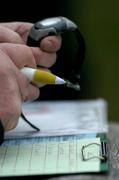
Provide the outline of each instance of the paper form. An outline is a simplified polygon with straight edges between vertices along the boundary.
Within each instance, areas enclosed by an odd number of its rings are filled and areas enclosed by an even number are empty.
[[[54,141],[39,143],[24,144],[10,145],[12,146],[7,145],[1,146],[0,151],[0,176],[16,176],[33,175],[64,174],[70,173],[87,172],[99,172],[100,170],[100,160],[97,158],[92,159],[87,161],[83,161],[82,159],[82,155],[81,150],[83,145],[86,145],[90,143],[96,143],[100,144],[100,138],[91,138],[93,139],[89,139],[69,140],[56,142]],[[91,146],[93,147],[88,147],[85,152],[85,155],[92,156],[99,156],[100,152],[100,147],[98,146]]]
[[[96,99],[98,100],[86,101],[53,101],[47,102],[49,101],[41,102],[36,102],[25,104],[24,103],[23,110],[23,111],[29,121],[41,129],[38,133],[25,122],[20,118],[19,122],[16,128],[10,131],[6,132],[5,137],[6,139],[23,137],[30,137],[47,136],[51,135],[52,136],[56,135],[73,134],[82,134],[102,132],[107,132],[108,130],[107,117],[107,105],[105,101],[101,99]]]

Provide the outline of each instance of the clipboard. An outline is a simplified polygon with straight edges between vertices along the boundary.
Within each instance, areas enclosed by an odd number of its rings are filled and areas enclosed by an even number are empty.
[[[89,112],[87,115],[88,119],[84,118],[83,119],[82,123],[86,123],[86,121],[90,121],[89,114],[92,119],[92,112],[94,111],[89,111],[89,107],[94,108],[96,113],[94,117],[97,117],[98,125],[95,130],[89,129],[80,132],[80,128],[73,128],[74,124],[70,124],[73,129],[67,128],[70,127],[60,126],[66,128],[60,129],[61,133],[58,128],[57,131],[53,131],[52,133],[48,130],[40,134],[35,134],[35,136],[33,131],[29,131],[29,134],[22,136],[15,136],[15,131],[8,134],[6,134],[6,139],[0,149],[0,176],[3,177],[19,176],[40,175],[59,175],[64,174],[97,173],[104,173],[108,172],[109,168],[109,164],[107,142],[108,144],[107,138],[107,134],[108,130],[107,125],[107,110],[106,112],[107,105],[104,100],[98,98],[98,100],[78,102],[69,102],[65,104],[62,102],[58,103],[57,107],[58,106],[62,107],[69,104],[70,107],[74,108],[74,103],[81,108],[85,109],[85,111]],[[103,129],[97,129],[97,127],[101,127],[101,122]],[[49,105],[47,101],[45,105]],[[43,103],[42,107],[46,107]],[[36,105],[34,110],[36,113]],[[97,121],[95,118],[93,120]]]

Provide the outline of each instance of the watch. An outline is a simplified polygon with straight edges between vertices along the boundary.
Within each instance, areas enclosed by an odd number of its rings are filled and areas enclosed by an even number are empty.
[[[4,128],[2,123],[0,119],[0,145],[3,143],[4,139]]]
[[[63,74],[61,75],[66,79],[70,81],[74,84],[79,84],[80,78],[80,71],[85,57],[85,53],[86,47],[84,38],[79,28],[76,23],[65,17],[61,16],[57,17],[53,17],[45,19],[44,19],[41,21],[39,21],[34,24],[29,32],[27,41],[27,45],[30,46],[39,47],[40,41],[45,37],[54,35],[58,35],[63,33],[67,33],[67,31],[72,31],[77,42],[77,47],[74,43],[75,48],[77,51],[74,59],[73,60],[69,60],[65,62],[68,63],[63,65],[61,62],[58,68],[60,69],[60,67]],[[67,71],[68,72],[64,73],[66,69],[67,66]]]

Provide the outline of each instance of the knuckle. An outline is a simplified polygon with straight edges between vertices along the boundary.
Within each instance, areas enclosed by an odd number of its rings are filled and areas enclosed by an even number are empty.
[[[31,66],[29,67],[34,66],[32,67],[36,66],[35,59],[31,48],[26,45],[24,45],[24,50],[23,48],[25,60],[25,66]]]
[[[23,44],[24,43],[18,34],[17,33],[12,36],[14,37],[10,37],[9,43],[11,40],[11,43],[16,43],[20,44],[18,43]]]
[[[31,48],[26,45],[24,45],[24,50],[26,54],[27,58],[31,58],[31,56],[33,56]]]

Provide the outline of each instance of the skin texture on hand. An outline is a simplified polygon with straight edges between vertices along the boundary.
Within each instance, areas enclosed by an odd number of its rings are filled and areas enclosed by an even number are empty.
[[[34,100],[39,97],[40,92],[39,88],[29,82],[25,75],[21,73],[20,69],[24,67],[25,66],[36,68],[37,64],[45,68],[46,69],[50,67],[55,63],[56,59],[56,53],[59,49],[61,45],[61,37],[56,37],[52,36],[44,38],[39,45],[39,47],[28,47],[26,44],[28,33],[33,24],[30,23],[14,22],[12,23],[1,23],[0,26],[0,117],[2,120],[3,125],[6,131],[15,128],[18,122],[19,116],[21,115],[21,111],[22,103],[25,101],[29,101]]]

